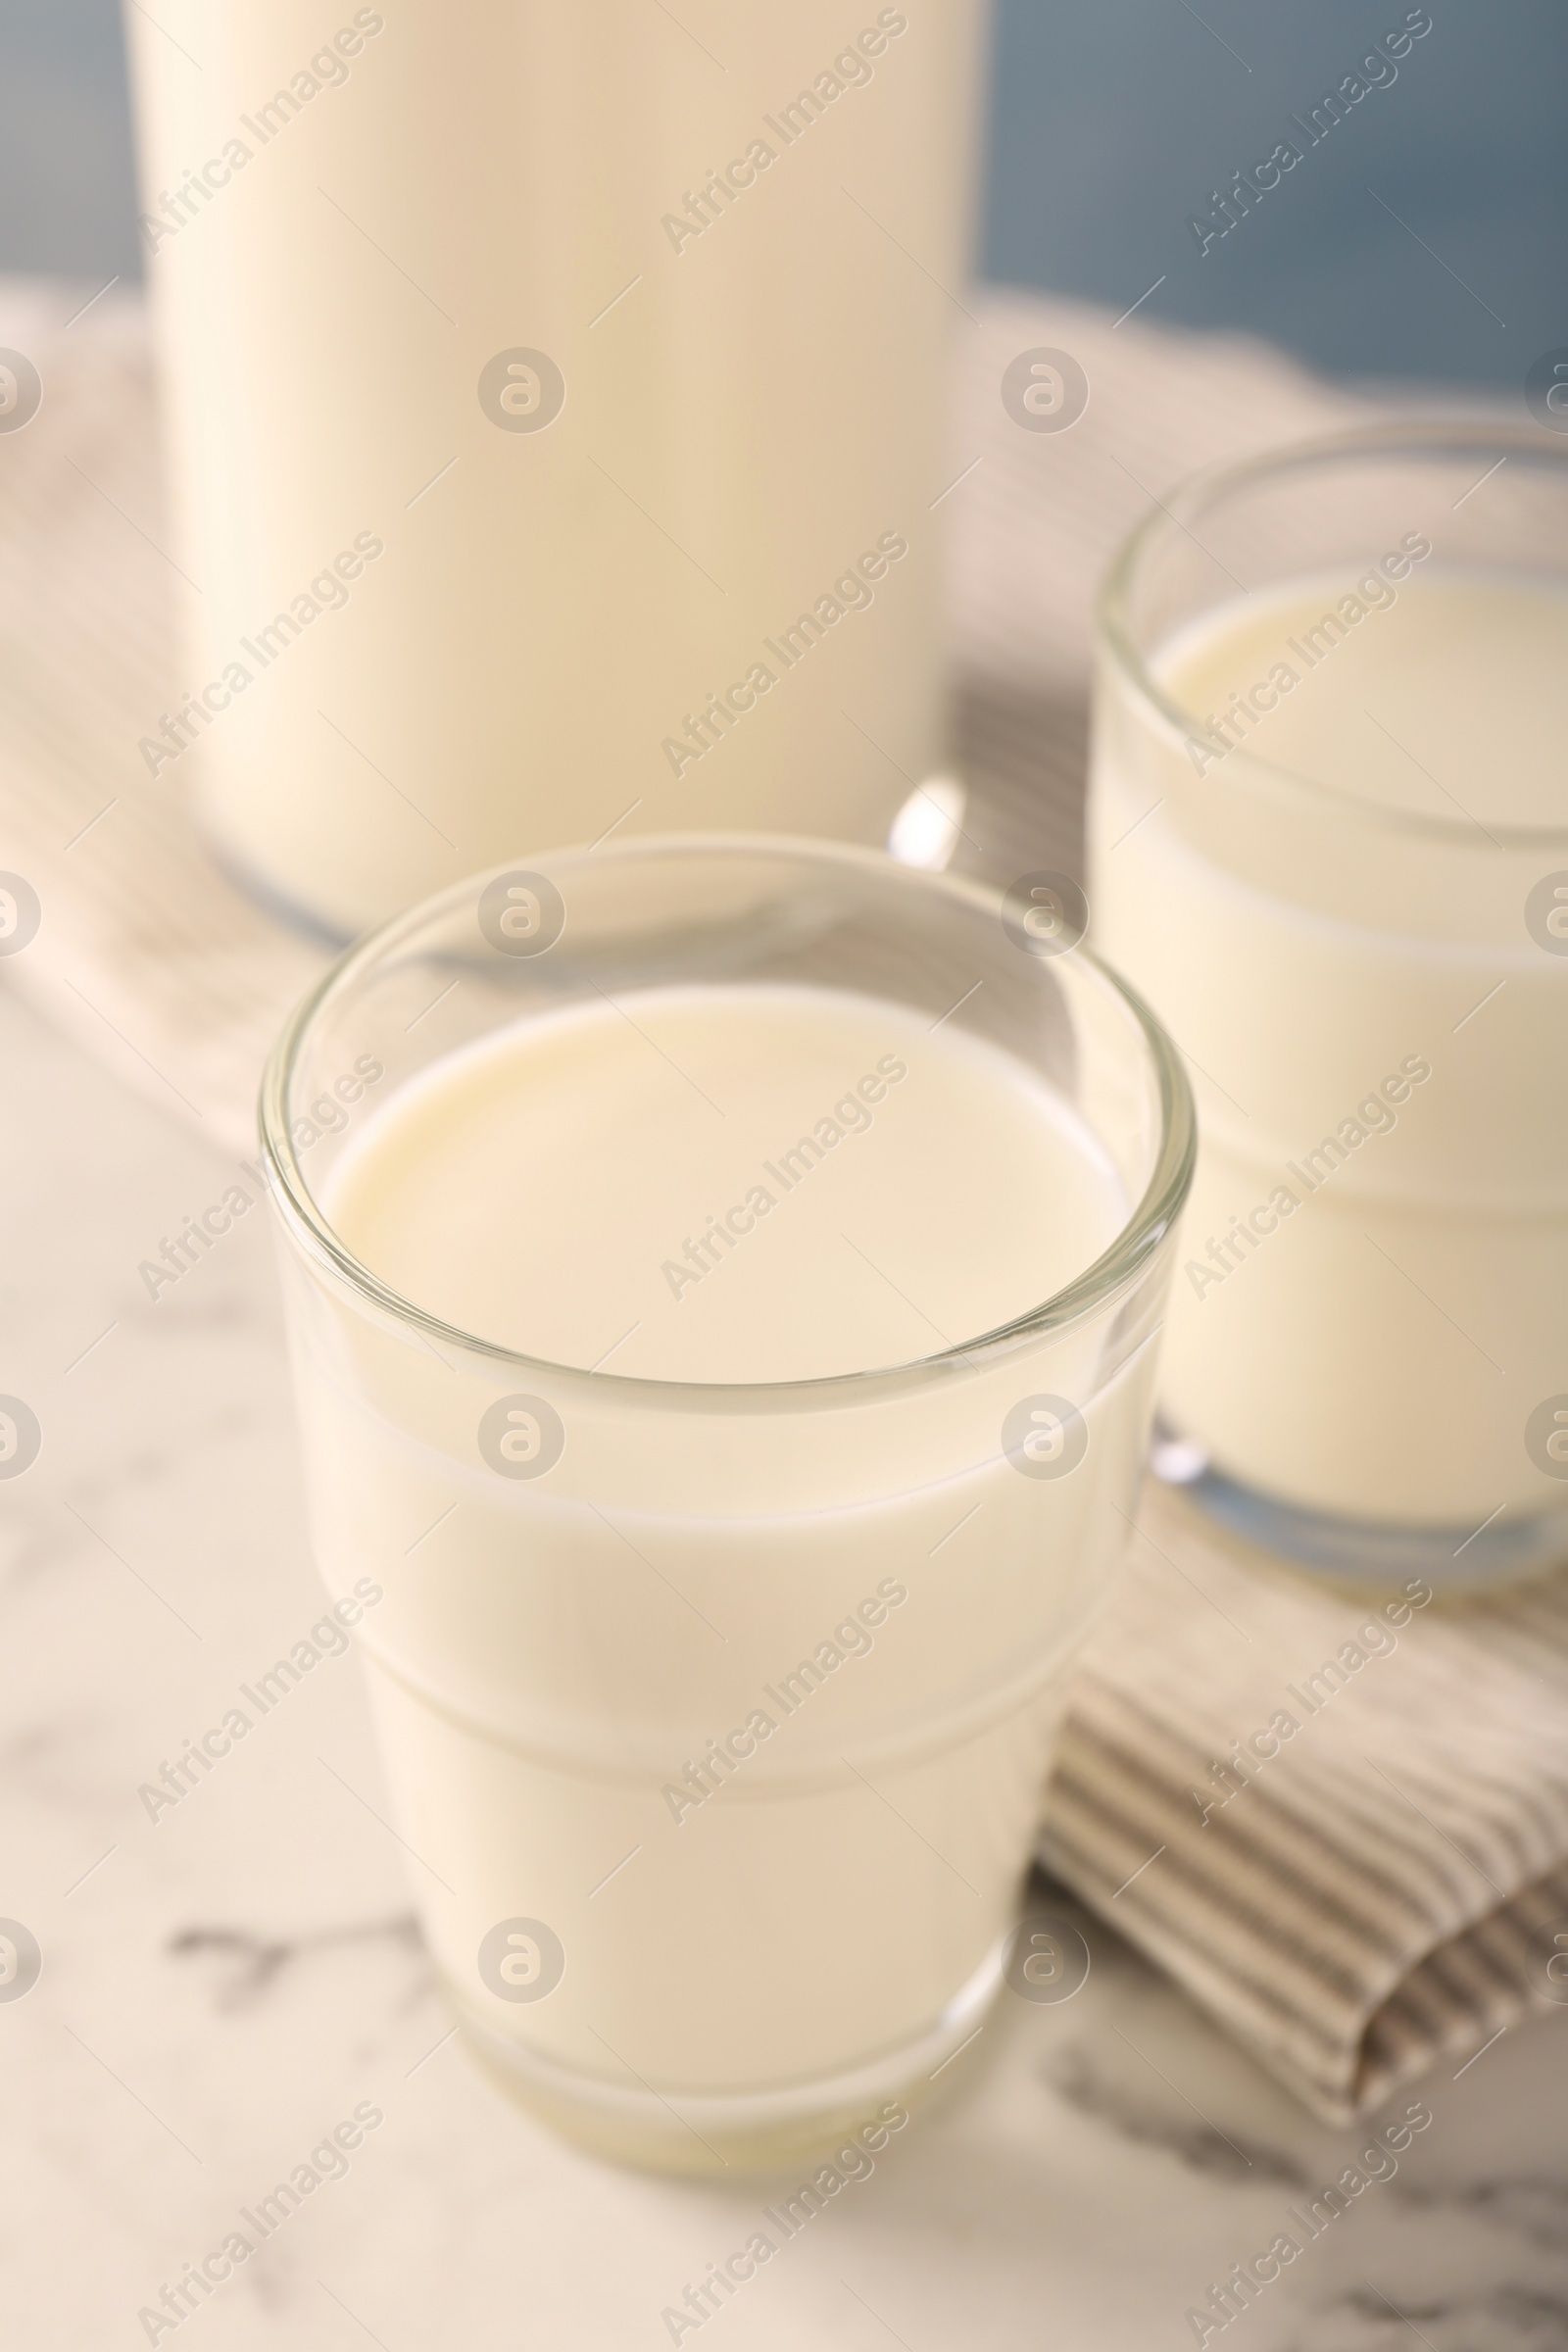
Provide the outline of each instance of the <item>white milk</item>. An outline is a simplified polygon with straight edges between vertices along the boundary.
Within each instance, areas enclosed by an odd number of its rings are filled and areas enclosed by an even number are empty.
[[[1027,1861],[1069,1660],[1106,1594],[1138,1479],[1150,1355],[1125,1309],[1000,1362],[860,1384],[831,1377],[907,1363],[1004,1324],[1049,1298],[1107,1249],[1129,1213],[1112,1166],[1072,1111],[1008,1054],[888,1003],[804,986],[702,986],[644,992],[517,1024],[435,1063],[368,1121],[334,1171],[323,1208],[351,1250],[392,1289],[466,1331],[543,1359],[477,1390],[435,1340],[399,1347],[351,1324],[301,1339],[299,1374],[318,1556],[334,1592],[368,1575],[385,1592],[363,1623],[395,1797],[437,1959],[454,1996],[547,2084],[763,2099],[971,2032]],[[564,1449],[544,1476],[516,1478],[485,1466],[474,1425],[509,1390],[551,1399],[550,1360],[584,1368],[609,1360],[563,1407]],[[480,1940],[507,1919],[542,1920],[564,1950],[564,1976],[545,1999],[512,2002],[479,1979]],[[1064,1476],[1022,1475],[1003,1453],[1004,1415],[1043,1392],[1082,1407],[1089,1450]],[[691,1389],[648,1384],[821,1381],[806,1391]],[[1062,1432],[1044,1417],[1032,1446],[1049,1462]]]
[[[1207,742],[1199,754],[1139,716],[1112,675],[1102,682],[1093,808],[1093,943],[1145,992],[1189,1058],[1203,1135],[1161,1360],[1164,1409],[1228,1473],[1290,1502],[1368,1521],[1457,1526],[1561,1510],[1565,1490],[1530,1457],[1525,1427],[1533,1407],[1568,1386],[1561,1301],[1568,1291],[1568,957],[1547,950],[1526,920],[1529,896],[1568,851],[1516,829],[1563,825],[1568,814],[1568,599],[1520,578],[1442,570],[1414,534],[1379,572],[1295,582],[1224,607],[1165,645],[1154,673]]]
[[[881,1002],[796,985],[725,990],[693,986],[593,1004],[506,1031],[441,1062],[366,1130],[335,1170],[327,1213],[358,1257],[397,1291],[454,1326],[540,1359],[590,1369],[606,1354],[619,1376],[718,1383],[812,1380],[900,1364],[1001,1326],[1059,1290],[1107,1247],[1127,1213],[1111,1169],[1074,1114],[1012,1057]],[[985,1230],[953,1225],[953,1207],[980,1183]]]
[[[161,329],[169,457],[181,513],[188,656],[182,708],[147,715],[142,760],[201,775],[209,827],[253,875],[346,932],[508,855],[627,829],[772,827],[880,841],[893,809],[939,760],[938,498],[964,462],[947,444],[945,383],[964,264],[979,0],[942,0],[911,14],[868,0],[630,9],[611,0],[477,0],[355,9],[349,0],[177,0],[126,14],[141,100],[144,222]]]

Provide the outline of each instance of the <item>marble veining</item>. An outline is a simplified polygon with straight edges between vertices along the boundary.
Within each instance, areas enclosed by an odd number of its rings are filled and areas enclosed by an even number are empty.
[[[423,1947],[416,1917],[411,1911],[389,1919],[310,1934],[272,1938],[233,1927],[196,1926],[174,1932],[166,1948],[174,1958],[218,1963],[204,1971],[212,1989],[214,2009],[225,2013],[246,2008],[266,1998],[285,1967],[381,1937],[422,1959]],[[420,1983],[428,1975],[421,1968]]]

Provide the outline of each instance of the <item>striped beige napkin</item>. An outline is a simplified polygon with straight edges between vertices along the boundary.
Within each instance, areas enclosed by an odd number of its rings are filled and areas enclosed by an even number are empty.
[[[198,590],[183,573],[163,504],[146,330],[140,305],[113,290],[69,325],[92,288],[0,280],[0,344],[29,356],[43,376],[43,405],[24,430],[0,436],[0,868],[21,874],[39,898],[42,921],[27,949],[0,962],[0,972],[133,1084],[239,1156],[253,1150],[259,1070],[286,1010],[324,962],[323,951],[280,928],[215,866],[193,828],[174,767],[152,779],[136,747],[186,688],[176,631]]]
[[[1458,2067],[1534,2006],[1568,2000],[1568,1960],[1551,1975],[1551,1931],[1568,1922],[1568,1586],[1543,1585],[1481,1605],[1353,1598],[1249,1558],[1178,1495],[1152,1484],[1141,1512],[1127,1590],[1085,1665],[1050,1796],[1047,1862],[1322,2115],[1344,2118],[1448,2054]],[[251,1151],[259,1066],[285,1010],[323,964],[324,950],[278,925],[211,863],[172,778],[149,779],[135,747],[184,684],[174,632],[192,596],[163,513],[143,316],[123,293],[19,280],[0,286],[0,345],[26,352],[42,373],[45,402],[24,432],[0,435],[0,870],[22,874],[43,909],[37,936],[0,970],[124,1076],[238,1156]],[[956,760],[972,791],[960,859],[1004,881],[1029,868],[1078,866],[1089,600],[1110,549],[1148,501],[1193,466],[1377,411],[1372,399],[1323,387],[1276,353],[1241,338],[1181,334],[1062,301],[981,293],[964,360],[951,497],[959,692]],[[1040,346],[1069,350],[1090,378],[1089,410],[1069,432],[1022,432],[999,398],[1006,363]]]
[[[1150,1480],[1132,1542],[1128,1581],[1082,1667],[1050,1793],[1046,1864],[1171,1976],[1322,2117],[1343,2122],[1446,2057],[1453,2072],[1530,2012],[1568,2002],[1568,1578],[1544,1581],[1478,1602],[1437,1601],[1423,1584],[1356,1592],[1287,1572],[1221,1533],[1183,1496]]]

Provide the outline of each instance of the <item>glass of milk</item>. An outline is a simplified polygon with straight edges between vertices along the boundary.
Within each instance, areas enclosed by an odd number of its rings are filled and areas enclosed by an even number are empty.
[[[324,1578],[365,1642],[395,1810],[437,1967],[471,2046],[500,2081],[564,2130],[619,2157],[681,2170],[781,2160],[917,2093],[979,2029],[1001,1975],[1071,1663],[1111,1590],[1146,1449],[1154,1348],[1195,1140],[1180,1060],[1137,998],[1079,946],[1057,910],[841,846],[709,835],[546,855],[450,888],[354,948],[289,1023],[264,1084],[263,1136],[278,1209],[315,1545]]]
[[[208,835],[250,883],[344,938],[476,868],[540,845],[691,826],[788,828],[872,842],[944,753],[940,615],[942,499],[974,453],[950,446],[948,354],[963,314],[983,0],[929,0],[926,6],[715,0],[626,9],[619,0],[406,0],[395,8],[291,0],[176,0],[126,16],[139,100],[142,216],[159,340],[185,663],[172,709],[146,714],[140,760],[157,777],[196,781]]]
[[[1223,1513],[1274,1548],[1328,1569],[1462,1585],[1542,1569],[1568,1555],[1568,445],[1531,430],[1427,423],[1338,435],[1195,479],[1144,521],[1114,566],[1101,605],[1091,827],[1093,942],[1149,996],[1188,1058],[1203,1137],[1162,1361],[1162,1409],[1180,1443],[1165,1455]]]

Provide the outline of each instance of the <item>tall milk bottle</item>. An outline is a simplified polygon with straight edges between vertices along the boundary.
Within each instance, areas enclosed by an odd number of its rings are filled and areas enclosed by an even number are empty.
[[[172,0],[127,17],[139,94],[144,205],[187,628],[180,702],[142,740],[150,772],[190,774],[219,853],[253,883],[338,932],[352,931],[459,875],[514,854],[621,829],[763,828],[880,840],[892,811],[941,757],[938,499],[960,465],[946,440],[946,380],[967,245],[968,184],[983,0],[939,0],[925,9],[693,0],[678,13],[604,0],[307,8],[298,0]]]

